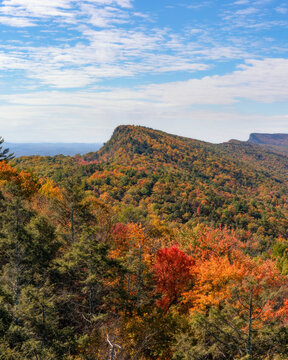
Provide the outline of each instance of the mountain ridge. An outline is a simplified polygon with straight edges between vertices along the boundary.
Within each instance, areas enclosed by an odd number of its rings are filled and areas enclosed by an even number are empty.
[[[288,146],[288,134],[282,133],[277,133],[273,134],[267,133],[251,133],[248,142],[256,144],[269,145],[284,146]]]
[[[111,138],[98,152],[76,157],[27,157],[14,160],[19,168],[31,170],[41,177],[50,178],[60,185],[75,174],[81,177],[87,191],[92,192],[101,202],[111,205],[124,221],[141,222],[145,223],[151,218],[156,217],[170,224],[185,223],[189,222],[193,225],[200,223],[242,229],[266,238],[283,236],[288,226],[288,196],[287,192],[288,180],[288,157],[283,154],[279,154],[261,146],[247,142],[233,141],[221,144],[208,143],[138,126],[121,126],[116,128]]]
[[[286,177],[288,169],[288,158],[283,152],[256,144],[249,142],[234,140],[219,144],[215,144],[177,135],[172,134],[146,127],[131,125],[121,125],[115,129],[110,139],[99,151],[86,154],[82,157],[88,161],[97,161],[101,163],[120,163],[123,165],[130,165],[141,166],[141,161],[145,162],[149,161],[148,166],[157,167],[170,163],[176,168],[183,168],[185,156],[187,158],[185,166],[187,169],[187,161],[194,162],[197,156],[207,157],[207,153],[211,153],[215,157],[228,157],[228,161],[244,162],[249,167],[257,161],[257,168],[262,171],[268,171],[270,175],[276,177],[281,174],[282,179]],[[189,156],[193,153],[198,154],[195,156]]]

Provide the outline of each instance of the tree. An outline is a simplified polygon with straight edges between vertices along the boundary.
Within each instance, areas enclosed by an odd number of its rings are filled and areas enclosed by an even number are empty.
[[[68,232],[69,241],[72,243],[80,236],[82,226],[92,220],[95,220],[89,210],[88,204],[84,204],[85,194],[84,185],[79,176],[73,176],[65,181],[64,185],[64,189],[62,189],[62,196],[54,199],[54,205],[58,213],[57,219],[63,226],[66,232]]]
[[[1,302],[0,309],[1,317],[0,324],[0,349],[3,359],[20,360],[24,359],[47,360],[53,358],[61,359],[65,346],[65,333],[67,329],[63,329],[59,323],[59,310],[54,292],[56,281],[51,286],[51,273],[52,265],[60,245],[56,239],[54,227],[43,217],[37,215],[31,208],[17,185],[9,183],[11,192],[2,197],[0,203],[0,291]]]
[[[250,356],[254,359],[260,359],[268,354],[288,355],[284,343],[279,334],[287,331],[286,323],[288,319],[287,298],[288,291],[286,279],[282,276],[277,268],[276,263],[271,260],[254,260],[247,256],[239,254],[238,258],[230,259],[226,256],[217,257],[213,254],[209,259],[197,263],[195,277],[195,287],[183,295],[184,301],[190,303],[191,325],[199,340],[194,345],[194,351],[203,354],[213,356],[213,359],[222,359],[221,354],[225,354],[227,359],[234,359],[238,356]]]
[[[123,297],[121,290],[121,279],[124,276],[125,270],[119,261],[109,256],[109,246],[101,242],[97,227],[86,227],[62,257],[57,260],[56,269],[58,273],[62,288],[59,292],[59,297],[62,297],[62,309],[63,315],[73,313],[69,321],[77,331],[76,336],[89,336],[92,331],[97,329],[97,324],[101,323],[102,318],[110,315],[116,313]]]
[[[156,289],[161,295],[161,300],[157,303],[167,311],[173,304],[177,304],[182,294],[193,286],[193,280],[192,269],[195,263],[194,259],[192,257],[187,255],[176,246],[175,245],[168,248],[159,250],[156,257],[156,261],[154,266],[154,270],[156,282]]]
[[[4,139],[0,136],[0,161],[2,160],[6,160],[6,161],[10,160],[14,158],[14,154],[13,153],[9,153],[9,148],[5,148],[4,150],[2,144],[4,143]]]

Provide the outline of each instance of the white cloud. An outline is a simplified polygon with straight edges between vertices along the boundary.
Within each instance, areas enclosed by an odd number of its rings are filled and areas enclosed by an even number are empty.
[[[72,15],[68,11],[71,7],[71,0],[17,0],[4,0],[0,8],[0,12],[6,15],[17,16],[23,16],[39,18],[42,17],[48,17],[63,16],[68,17]]]
[[[186,7],[186,8],[195,10],[200,9],[204,7],[210,6],[211,5],[211,1],[201,1],[201,3],[194,4],[184,5],[182,5]]]
[[[115,4],[124,8],[128,8],[132,7],[132,4],[133,0],[132,1],[128,0],[86,0],[86,1],[97,4],[104,5],[113,5]]]
[[[36,21],[52,19],[53,21],[61,19],[62,22],[72,24],[76,26],[82,22],[87,23],[83,18],[90,19],[90,23],[95,26],[107,26],[113,23],[122,23],[124,18],[128,18],[127,10],[133,7],[130,0],[40,0],[4,0],[0,6],[0,23],[16,27],[27,27],[32,25],[30,24],[36,25]]]
[[[246,5],[250,3],[250,0],[237,0],[239,1],[235,1],[234,4],[235,5]]]
[[[284,15],[288,13],[288,8],[285,6],[278,6],[280,7],[276,7],[275,10],[277,13],[282,14]]]
[[[24,59],[20,59],[22,58],[16,53],[13,54],[13,53],[8,54],[4,52],[0,52],[0,70],[12,70],[10,69],[17,70],[22,70],[23,68],[27,68],[29,67],[29,63]]]
[[[208,70],[210,66],[202,62],[203,59],[236,58],[241,56],[240,52],[236,49],[222,47],[218,49],[212,47],[208,49],[199,50],[191,44],[185,44],[182,39],[175,38],[165,31],[156,29],[148,32],[134,31],[125,31],[121,29],[109,29],[96,31],[86,27],[82,29],[84,36],[90,40],[88,44],[79,43],[74,46],[65,45],[54,47],[11,46],[0,54],[0,69],[23,70],[28,78],[38,79],[40,83],[60,88],[84,87],[107,78],[131,77],[140,74],[153,74],[180,71],[191,72]]]
[[[74,93],[64,93],[52,92],[50,97],[48,92],[43,96],[39,96],[39,101],[45,105],[56,103],[64,105],[75,105],[77,99],[86,106],[93,106],[98,102],[97,106],[105,106],[102,104],[121,104],[127,101],[134,103],[155,104],[165,107],[188,107],[192,105],[230,105],[238,102],[242,99],[263,103],[271,103],[275,102],[288,101],[288,84],[286,80],[288,76],[288,59],[268,59],[262,60],[248,60],[235,71],[229,74],[221,76],[217,75],[213,76],[208,76],[198,79],[159,84],[154,84],[128,89],[108,89],[91,93],[83,91]],[[1,98],[12,103],[25,104],[34,104],[39,94],[34,95],[32,94],[26,95],[20,95],[16,97],[2,95]],[[91,69],[86,73],[91,74]]]
[[[108,140],[116,126],[123,124],[132,124],[148,126],[184,136],[214,142],[223,142],[235,137],[244,141],[248,139],[249,132],[287,132],[288,114],[284,116],[273,116],[254,114],[240,114],[232,110],[224,110],[214,111],[202,109],[170,107],[153,103],[146,104],[142,101],[132,101],[128,99],[116,101],[107,97],[106,100],[96,95],[77,93],[78,97],[72,95],[69,102],[69,94],[65,95],[66,101],[61,98],[61,93],[50,94],[40,93],[38,95],[34,94],[35,100],[34,106],[27,104],[28,105],[0,106],[2,116],[0,121],[1,133],[7,141],[27,142],[32,141],[55,141],[101,142]],[[48,96],[48,106],[42,105],[39,97],[43,97]],[[63,103],[71,103],[76,101],[75,106],[63,106]]]
[[[59,92],[61,91],[41,92],[0,96],[1,126],[3,134],[7,140],[24,141],[26,135],[30,141],[29,132],[38,134],[39,140],[45,141],[69,139],[75,141],[101,141],[108,138],[113,128],[120,124],[131,123],[161,128],[171,132],[216,142],[227,140],[231,137],[243,139],[247,139],[249,131],[288,131],[288,115],[265,115],[247,111],[242,114],[233,109],[233,105],[243,100],[254,101],[259,103],[288,102],[288,85],[286,80],[288,75],[288,59],[283,59],[248,60],[235,71],[229,74],[221,76],[210,76],[178,82],[148,85],[130,89],[100,88],[89,91]],[[206,105],[216,105],[215,110],[207,110]],[[20,135],[16,140],[13,136],[13,132]]]
[[[111,24],[124,24],[129,21],[129,17],[128,12],[122,11],[118,8],[112,7],[96,8],[93,6],[85,3],[81,5],[82,13],[88,17],[88,23],[96,27],[103,28],[111,26]]]
[[[139,18],[139,13],[135,13],[132,1],[125,0],[4,0],[0,6],[0,21],[13,26],[23,27],[40,24],[43,19],[51,18],[53,22],[60,21],[59,42],[55,45],[58,33],[53,36],[54,45],[45,46],[41,44],[46,40],[45,33],[39,33],[40,40],[36,46],[19,46],[4,50],[5,55],[11,60],[4,67],[10,70],[23,70],[23,78],[38,80],[40,85],[49,85],[56,88],[71,88],[84,87],[108,78],[131,77],[144,74],[161,74],[169,72],[193,72],[211,69],[211,62],[250,58],[255,56],[245,49],[254,45],[250,42],[230,37],[228,42],[214,39],[213,29],[201,29],[197,27],[187,29],[180,34],[174,33],[171,29],[151,26],[134,26],[135,16]],[[245,21],[245,17],[259,10],[252,6],[225,15],[227,20],[232,15],[234,21],[251,27],[261,26],[253,21],[249,24]],[[79,39],[76,44],[68,39],[64,47],[60,37],[66,29],[78,30]],[[147,21],[147,15],[143,14],[143,21]],[[122,27],[122,24],[132,23],[128,26]]]
[[[262,116],[255,115],[247,116],[239,114],[233,108],[248,100],[267,104],[279,101],[288,101],[288,86],[286,82],[288,75],[286,53],[280,42],[271,45],[275,33],[265,31],[265,36],[255,36],[263,29],[267,30],[277,26],[288,26],[284,18],[280,21],[275,11],[284,15],[286,4],[270,5],[276,19],[271,17],[265,4],[271,0],[232,0],[218,7],[211,1],[189,2],[190,7],[199,10],[191,11],[191,25],[176,31],[167,27],[160,20],[161,14],[150,13],[142,14],[137,7],[137,1],[123,0],[3,0],[0,4],[0,23],[19,29],[7,30],[7,39],[3,37],[0,43],[0,78],[2,88],[10,86],[5,76],[17,75],[18,83],[11,82],[9,92],[18,85],[27,90],[27,94],[0,95],[3,130],[27,136],[38,131],[37,136],[46,140],[53,133],[59,134],[59,141],[68,133],[76,140],[81,128],[82,140],[93,141],[93,133],[99,131],[99,142],[108,132],[103,133],[103,126],[111,130],[118,124],[130,122],[155,127],[155,118],[159,127],[176,133],[180,126],[185,134],[192,127],[198,131],[194,137],[205,137],[204,130],[200,130],[199,120],[204,123],[204,128],[212,129],[219,139],[223,135],[213,123],[229,127],[229,121],[253,121],[256,125]],[[128,78],[139,84],[144,79],[146,85],[127,88],[107,88],[107,80],[120,79],[128,87]],[[216,17],[208,15],[209,23],[199,22],[197,18],[202,6],[215,6]],[[273,55],[273,50],[278,51],[278,59],[263,58],[266,51]],[[177,72],[191,80],[168,82],[174,79]],[[200,71],[216,74],[218,69],[227,75],[201,76]],[[265,117],[277,122],[283,127],[280,117]],[[207,105],[216,108],[215,112],[206,110]],[[159,83],[165,73],[166,77],[165,83]],[[16,37],[11,41],[11,35],[14,31]],[[236,61],[243,65],[235,68]],[[271,43],[265,48],[269,37]],[[219,14],[223,21],[219,25]],[[59,90],[48,91],[50,87]],[[30,32],[29,26],[35,26]]]
[[[27,18],[23,17],[14,17],[4,16],[0,16],[0,23],[4,25],[9,25],[7,26],[22,28],[34,26],[36,25],[35,23],[31,21]]]
[[[240,66],[238,70],[230,74],[221,76],[217,75],[198,79],[193,79],[183,82],[170,83],[170,84],[151,85],[141,90],[151,99],[157,100],[169,104],[176,104],[179,106],[188,106],[191,104],[204,104],[202,105],[212,104],[216,105],[223,104],[232,104],[237,102],[241,99],[263,103],[271,103],[279,101],[288,101],[288,84],[286,80],[288,76],[288,59],[267,59],[263,60],[247,60],[244,65]]]
[[[239,10],[235,12],[234,16],[236,17],[239,16],[244,16],[254,14],[259,12],[259,9],[258,9],[254,7],[247,7],[249,8]]]

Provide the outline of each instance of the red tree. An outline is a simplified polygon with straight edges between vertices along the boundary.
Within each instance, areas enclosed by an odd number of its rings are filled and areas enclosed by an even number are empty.
[[[167,311],[174,303],[175,305],[183,292],[192,286],[193,280],[192,269],[195,263],[194,259],[190,256],[187,255],[176,246],[175,245],[168,248],[162,249],[157,252],[156,261],[154,267],[154,271],[156,282],[156,288],[158,292],[163,295],[157,304]]]

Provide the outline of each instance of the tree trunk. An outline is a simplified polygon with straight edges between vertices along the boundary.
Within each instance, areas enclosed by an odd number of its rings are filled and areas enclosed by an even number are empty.
[[[73,244],[74,240],[74,206],[72,203],[71,210],[71,241]]]
[[[249,309],[249,318],[248,335],[247,352],[250,357],[252,353],[252,324],[253,318],[252,320],[253,310],[253,288],[252,286],[250,294]]]

